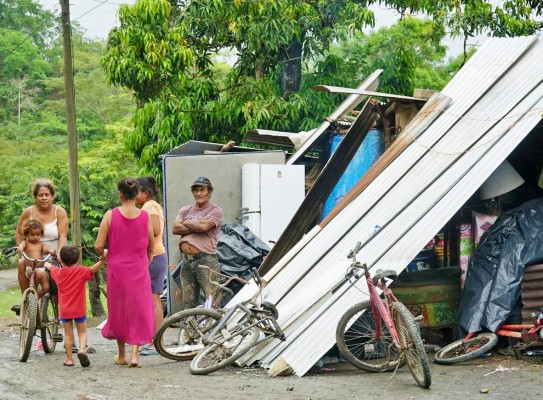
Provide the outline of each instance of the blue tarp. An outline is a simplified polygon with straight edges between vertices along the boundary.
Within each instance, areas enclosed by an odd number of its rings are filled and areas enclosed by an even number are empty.
[[[522,280],[525,266],[543,262],[543,197],[525,203],[519,207],[503,213],[494,224],[482,237],[467,275],[461,299],[459,313],[459,326],[461,335],[482,330],[488,330],[494,332],[507,318],[515,306],[520,297],[520,284]]]

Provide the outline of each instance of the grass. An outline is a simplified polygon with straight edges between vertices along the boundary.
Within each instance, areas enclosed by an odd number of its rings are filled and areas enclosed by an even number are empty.
[[[4,290],[0,290],[0,317],[16,320],[16,316],[14,312],[10,310],[12,306],[19,303],[21,299],[21,294],[18,285]]]

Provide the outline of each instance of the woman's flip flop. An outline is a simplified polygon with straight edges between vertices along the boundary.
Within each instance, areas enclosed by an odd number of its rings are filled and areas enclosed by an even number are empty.
[[[69,360],[65,360],[63,363],[64,366],[69,367],[73,367],[74,365],[74,363],[71,363],[67,361]]]
[[[118,365],[124,366],[129,364],[128,363],[127,361],[121,362],[118,355],[115,355],[113,359],[115,364]]]

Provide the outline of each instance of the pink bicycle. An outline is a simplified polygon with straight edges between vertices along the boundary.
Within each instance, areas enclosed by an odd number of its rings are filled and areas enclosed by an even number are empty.
[[[369,372],[377,372],[394,371],[407,363],[410,370],[418,385],[424,388],[429,388],[431,384],[431,377],[430,366],[419,331],[418,322],[404,305],[396,299],[392,291],[387,285],[386,278],[394,279],[397,275],[394,270],[380,271],[372,278],[366,265],[356,261],[356,255],[362,246],[359,241],[353,250],[349,251],[348,258],[354,259],[346,277],[353,285],[363,276],[356,275],[359,270],[363,270],[369,293],[369,300],[357,304],[349,309],[340,319],[336,332],[337,345],[344,358],[356,367]],[[377,288],[382,289],[382,296],[379,295]]]

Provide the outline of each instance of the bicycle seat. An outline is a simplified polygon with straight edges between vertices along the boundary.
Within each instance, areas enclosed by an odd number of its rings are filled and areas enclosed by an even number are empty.
[[[387,278],[394,279],[397,277],[397,273],[393,270],[377,270],[376,273],[373,278],[373,285],[377,285],[379,281],[383,278]]]

